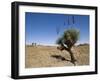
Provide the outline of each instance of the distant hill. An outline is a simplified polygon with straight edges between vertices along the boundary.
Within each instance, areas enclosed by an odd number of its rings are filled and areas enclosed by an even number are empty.
[[[89,46],[89,44],[87,43],[82,44],[76,45],[79,46]]]

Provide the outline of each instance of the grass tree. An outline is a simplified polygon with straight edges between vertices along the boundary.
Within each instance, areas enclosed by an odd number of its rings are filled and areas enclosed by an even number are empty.
[[[71,28],[69,29],[65,31],[64,31],[63,35],[59,38],[58,38],[56,42],[59,46],[58,48],[57,46],[58,49],[62,51],[65,50],[69,52],[71,58],[71,62],[75,65],[76,65],[75,62],[76,60],[72,51],[72,48],[78,40],[79,38],[79,31],[77,29]]]

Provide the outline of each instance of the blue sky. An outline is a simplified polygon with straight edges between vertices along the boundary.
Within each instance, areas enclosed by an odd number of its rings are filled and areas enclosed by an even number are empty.
[[[78,45],[80,43],[89,43],[89,16],[87,15],[79,15],[63,14],[59,14],[43,13],[36,13],[26,12],[25,15],[25,36],[26,44],[32,44],[30,43],[34,42],[38,44],[45,45],[55,45],[55,43],[57,39],[58,38],[62,35],[65,29],[69,29],[70,27],[75,28],[77,28],[80,32],[80,37],[78,43],[77,41]],[[74,21],[75,21],[73,25],[72,18],[74,15]],[[59,32],[57,34],[57,30],[58,28]],[[68,22],[69,19],[69,24]]]

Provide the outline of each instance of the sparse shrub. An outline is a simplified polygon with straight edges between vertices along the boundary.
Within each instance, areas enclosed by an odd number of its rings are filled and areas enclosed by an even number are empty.
[[[60,46],[56,48],[62,51],[63,50],[64,50],[68,51],[71,57],[71,61],[75,66],[75,62],[76,60],[73,53],[71,49],[75,44],[78,40],[79,38],[79,31],[76,29],[70,28],[72,29],[65,30],[63,34],[60,38],[58,38],[56,42],[56,43]]]

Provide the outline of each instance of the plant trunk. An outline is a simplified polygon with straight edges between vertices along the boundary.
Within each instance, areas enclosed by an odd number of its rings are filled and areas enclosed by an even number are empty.
[[[75,65],[76,65],[75,62],[76,60],[72,51],[71,52],[71,48],[69,51],[71,59],[71,62]]]
[[[65,50],[69,52],[71,58],[71,62],[75,65],[76,65],[75,62],[76,60],[72,51],[71,48],[66,48],[62,43],[63,50]],[[61,51],[62,51],[62,50],[61,49]]]

